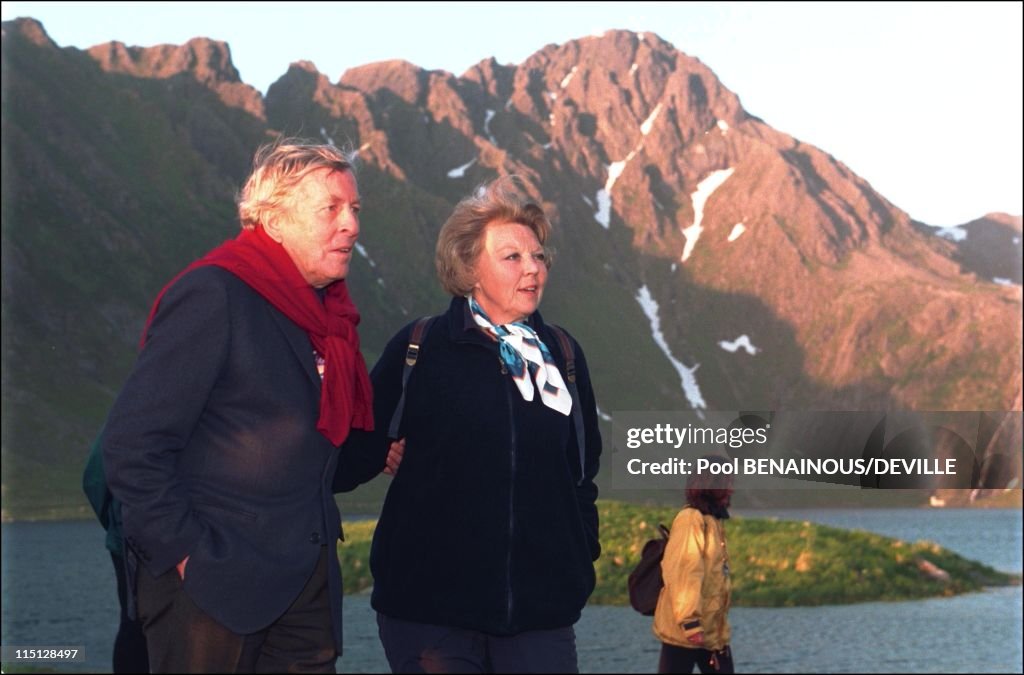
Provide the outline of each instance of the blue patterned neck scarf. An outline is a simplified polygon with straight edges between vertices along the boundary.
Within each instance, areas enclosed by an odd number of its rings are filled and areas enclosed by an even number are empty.
[[[564,415],[568,415],[572,405],[572,400],[561,375],[548,348],[530,326],[521,322],[499,325],[493,323],[474,298],[469,296],[469,305],[474,321],[489,335],[499,343],[500,356],[525,401],[532,401],[534,397],[534,381],[540,393],[542,403]]]

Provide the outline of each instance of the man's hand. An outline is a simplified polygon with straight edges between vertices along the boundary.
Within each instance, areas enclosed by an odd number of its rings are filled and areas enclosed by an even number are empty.
[[[180,578],[183,582],[185,575],[185,570],[190,556],[186,556],[183,560],[176,565],[176,568]]]
[[[700,631],[688,637],[687,640],[694,644],[699,645],[704,645],[704,632]]]
[[[405,438],[391,442],[386,461],[386,466],[383,471],[384,474],[394,476],[398,469],[403,457],[405,448]]]

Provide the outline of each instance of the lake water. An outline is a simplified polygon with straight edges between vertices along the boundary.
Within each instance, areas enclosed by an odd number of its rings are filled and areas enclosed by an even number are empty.
[[[732,608],[734,658],[738,670],[752,672],[1022,672],[1022,593],[1020,585],[943,599],[804,608]],[[85,649],[85,663],[61,665],[61,671],[110,672],[110,651],[118,614],[113,572],[99,525],[92,521],[6,523],[2,527],[2,642],[4,646],[77,646]],[[810,521],[854,529],[863,529],[909,540],[926,539],[1005,571],[1021,573],[1022,514],[1020,510],[820,509],[739,512],[735,515]],[[654,672],[660,645],[650,632],[651,620],[623,607],[590,606],[576,627],[581,672]],[[388,672],[367,595],[347,596],[345,606],[346,653],[338,663],[338,672]]]

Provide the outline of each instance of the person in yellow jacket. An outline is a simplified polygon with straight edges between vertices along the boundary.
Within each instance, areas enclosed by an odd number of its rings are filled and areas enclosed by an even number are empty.
[[[702,673],[734,673],[731,651],[729,645],[731,632],[727,616],[730,603],[730,571],[723,521],[729,517],[728,510],[733,489],[733,476],[704,472],[688,476],[686,484],[686,505],[674,518],[661,566],[664,583],[655,609],[653,631],[662,643],[658,673],[691,673],[695,664]],[[709,455],[708,460],[714,464],[725,464],[725,458]]]

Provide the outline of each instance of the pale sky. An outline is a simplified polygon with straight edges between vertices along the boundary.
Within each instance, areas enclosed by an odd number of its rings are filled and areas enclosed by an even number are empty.
[[[226,41],[242,80],[263,92],[296,60],[310,60],[334,83],[347,68],[385,59],[404,59],[426,69],[443,69],[458,75],[491,55],[503,64],[518,64],[549,43],[559,43],[616,28],[655,33],[689,56],[700,58],[739,99],[746,110],[777,129],[834,155],[910,216],[933,225],[957,225],[993,211],[1022,215],[1022,126],[1022,60],[1022,2],[805,3],[595,2],[505,3],[121,2],[2,2],[3,21],[26,15],[41,21],[50,36],[59,46],[85,48],[115,39],[133,47],[183,43],[197,36]]]

